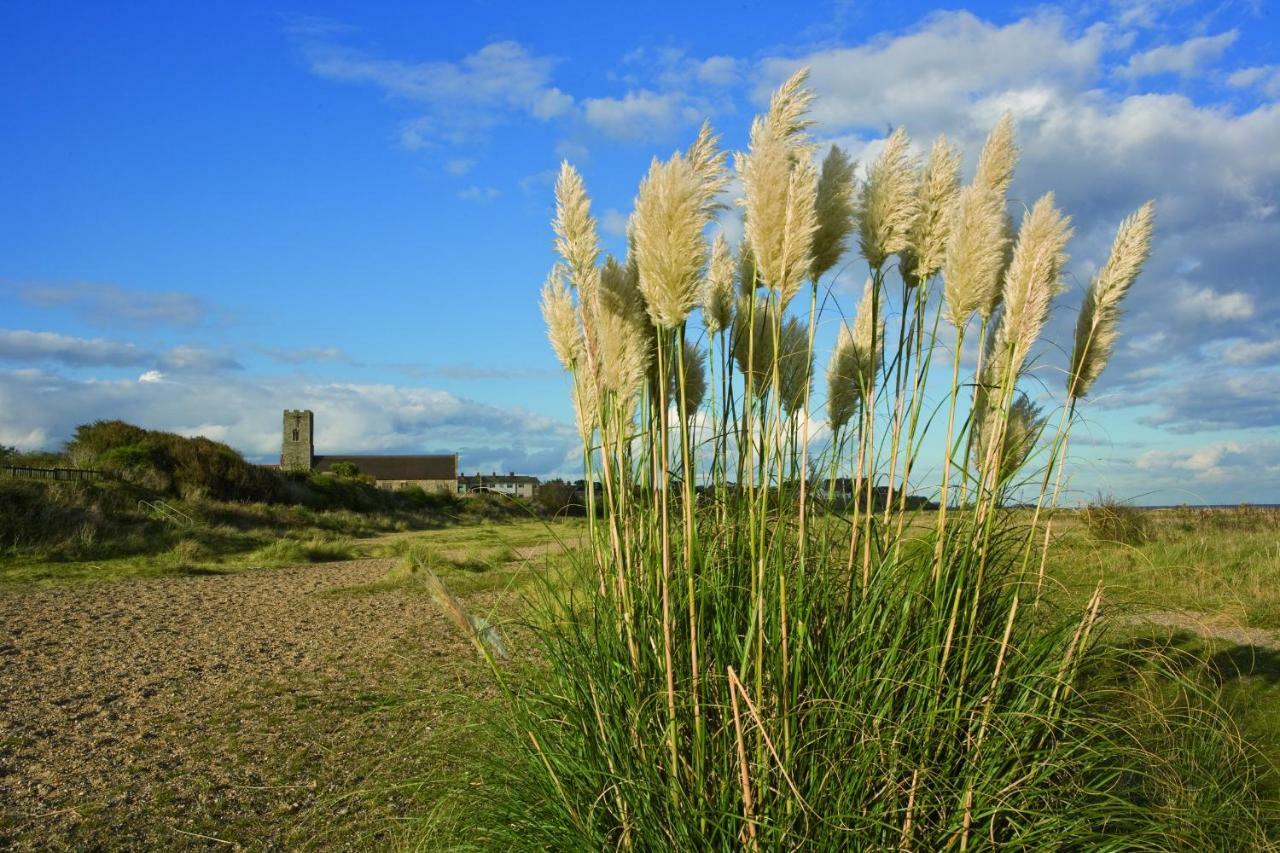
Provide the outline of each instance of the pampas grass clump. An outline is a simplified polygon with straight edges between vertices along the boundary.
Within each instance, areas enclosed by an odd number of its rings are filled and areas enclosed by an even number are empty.
[[[563,168],[554,227],[564,266],[544,288],[543,306],[553,347],[569,374],[589,488],[588,543],[576,575],[547,578],[534,626],[541,647],[527,679],[493,665],[508,700],[487,763],[487,782],[456,807],[474,821],[470,844],[493,849],[1212,849],[1263,845],[1254,770],[1232,725],[1200,684],[1155,652],[1109,650],[1102,586],[1083,609],[1061,610],[1039,596],[1042,568],[1031,559],[1051,519],[1075,404],[1097,379],[1113,344],[1119,302],[1133,283],[1150,246],[1150,207],[1125,222],[1109,260],[1092,283],[1079,321],[1067,399],[1034,403],[1022,387],[1065,271],[1070,222],[1045,193],[1011,234],[1004,203],[1017,158],[1010,116],[996,124],[969,186],[959,189],[959,152],[939,139],[921,172],[900,129],[890,136],[858,196],[856,228],[869,275],[852,320],[841,322],[825,378],[828,430],[813,422],[812,378],[821,276],[840,263],[853,223],[852,165],[840,152],[828,153],[819,179],[806,133],[810,96],[801,70],[778,89],[736,162],[744,189],[745,237],[735,260],[722,236],[708,253],[705,234],[724,176],[708,126],[686,152],[652,165],[636,199],[629,259],[601,265],[585,186],[569,166]],[[925,401],[943,318],[957,331],[945,400]],[[905,500],[920,470],[941,471],[938,513],[924,516]],[[962,375],[960,350],[974,314],[980,317],[978,366]],[[1027,485],[1037,509],[1031,524],[1004,509]],[[946,423],[940,458],[925,461],[926,434]],[[1045,443],[1046,405],[1062,410],[1058,434]],[[700,305],[708,347],[689,318]],[[807,281],[810,305],[792,309]]]

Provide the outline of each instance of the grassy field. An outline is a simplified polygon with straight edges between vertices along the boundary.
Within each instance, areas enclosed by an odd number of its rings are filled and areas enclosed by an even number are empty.
[[[165,632],[182,632],[196,660],[217,658],[229,643],[227,607],[243,607],[263,629],[253,643],[271,644],[265,662],[227,656],[216,679],[171,673],[183,691],[164,692],[101,718],[87,731],[75,719],[122,692],[132,702],[134,672],[161,665],[142,653],[114,668],[93,659],[70,678],[111,677],[113,683],[78,685],[85,698],[66,704],[56,684],[35,675],[3,705],[0,839],[20,847],[108,845],[122,840],[146,846],[202,846],[214,839],[255,847],[434,847],[467,842],[467,823],[431,814],[447,795],[482,783],[482,758],[495,750],[481,721],[499,699],[492,675],[436,604],[420,577],[404,569],[405,555],[429,553],[442,581],[470,612],[498,625],[515,658],[528,662],[530,642],[521,625],[529,583],[570,566],[564,551],[580,541],[583,523],[527,521],[337,538],[308,529],[253,550],[54,564],[23,560],[0,563],[4,603],[30,636],[43,621],[67,643],[110,645],[113,629],[145,649],[147,625],[111,619],[123,609],[155,623],[157,657],[175,649]],[[1280,766],[1280,563],[1274,515],[1234,511],[1149,511],[1142,540],[1127,544],[1099,539],[1076,513],[1062,513],[1055,522],[1046,586],[1048,606],[1078,607],[1103,580],[1111,644],[1161,644],[1184,653],[1187,667],[1199,667],[1265,765]],[[18,677],[24,657],[39,651],[24,645],[13,615],[6,677]],[[33,752],[29,740],[41,726],[68,730],[51,752]],[[92,615],[79,629],[53,615],[70,610]],[[112,738],[128,741],[127,759],[112,762]],[[344,561],[298,569],[262,568],[315,560]],[[299,623],[271,616],[282,610],[310,614]],[[191,619],[171,625],[164,601]],[[1271,770],[1270,792],[1280,797],[1280,775]],[[201,696],[198,710],[179,697]]]

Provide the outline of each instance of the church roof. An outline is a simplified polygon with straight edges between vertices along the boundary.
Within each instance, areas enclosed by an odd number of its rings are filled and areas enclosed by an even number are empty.
[[[452,454],[434,455],[318,455],[313,457],[312,469],[321,472],[328,471],[335,463],[348,462],[355,465],[361,474],[366,474],[377,480],[453,480],[457,478],[457,456]]]

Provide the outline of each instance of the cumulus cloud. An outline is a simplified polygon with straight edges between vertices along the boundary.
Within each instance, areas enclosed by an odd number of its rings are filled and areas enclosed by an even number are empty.
[[[592,127],[614,138],[635,140],[667,135],[679,127],[695,125],[703,120],[705,112],[684,93],[679,91],[661,92],[645,89],[631,90],[621,97],[586,98],[583,103],[585,121]]]
[[[1176,303],[1179,310],[1195,318],[1216,321],[1247,320],[1254,316],[1255,310],[1253,300],[1249,294],[1233,291],[1222,293],[1207,287],[1182,289]]]
[[[1254,341],[1273,340],[1280,317],[1280,294],[1272,280],[1280,262],[1280,163],[1273,140],[1280,139],[1280,104],[1273,100],[1243,106],[1179,94],[1143,92],[1143,81],[1124,72],[1134,51],[1124,37],[1155,8],[1152,3],[1131,3],[1118,12],[1128,20],[1082,23],[1060,10],[1049,7],[1001,25],[965,12],[938,12],[906,30],[881,34],[860,45],[829,47],[796,56],[766,58],[757,66],[757,102],[796,68],[809,64],[817,96],[813,111],[817,129],[864,161],[874,154],[890,127],[905,126],[922,152],[936,133],[945,132],[965,148],[968,175],[987,131],[1005,109],[1013,112],[1022,154],[1010,196],[1014,217],[1049,189],[1077,228],[1065,277],[1068,287],[1045,338],[1066,343],[1085,284],[1104,262],[1119,221],[1150,198],[1157,204],[1152,258],[1128,298],[1116,358],[1099,383],[1097,391],[1155,392],[1155,364],[1184,376],[1202,376],[1210,368],[1198,360],[1203,347],[1228,336]],[[1231,62],[1229,38],[1188,47],[1204,69]],[[1046,349],[1044,364],[1061,369],[1064,353]],[[1139,68],[1154,68],[1164,53],[1137,62]],[[862,280],[855,268],[848,280]]]
[[[577,436],[571,425],[516,408],[492,406],[430,388],[382,384],[327,383],[268,377],[230,381],[205,375],[165,375],[151,370],[135,380],[76,379],[45,370],[0,370],[0,443],[31,449],[54,446],[67,439],[78,424],[101,418],[120,418],[150,428],[218,437],[250,456],[265,461],[279,456],[281,410],[288,408],[310,408],[316,413],[316,442],[321,452],[369,452],[392,453],[461,452],[463,467],[481,466],[541,475],[572,472]]]
[[[1177,471],[1189,474],[1195,481],[1214,482],[1242,479],[1258,483],[1273,483],[1280,478],[1280,441],[1272,439],[1262,439],[1254,441],[1223,441],[1165,450],[1150,450],[1138,456],[1134,464],[1138,470],[1159,475]]]
[[[1270,98],[1280,98],[1280,65],[1263,65],[1241,69],[1228,76],[1228,85],[1242,89],[1256,88],[1264,95]]]
[[[1238,31],[1232,30],[1217,35],[1196,37],[1177,44],[1164,45],[1133,55],[1123,70],[1124,75],[1133,78],[1169,73],[1187,76],[1197,72],[1207,64],[1217,60],[1238,38]]]
[[[155,328],[160,327],[193,327],[225,318],[225,313],[192,294],[176,291],[149,291],[127,288],[112,284],[89,282],[31,282],[7,285],[6,289],[23,302],[40,308],[65,310],[93,325],[103,327]]]

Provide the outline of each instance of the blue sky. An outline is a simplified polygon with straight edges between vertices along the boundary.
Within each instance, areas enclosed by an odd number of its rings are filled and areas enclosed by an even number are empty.
[[[748,123],[771,87],[802,63],[814,68],[816,134],[865,161],[893,125],[903,124],[921,147],[943,130],[974,154],[999,112],[1013,110],[1025,154],[1011,196],[1026,205],[1050,188],[1077,227],[1063,308],[1048,337],[1065,342],[1083,283],[1102,260],[1118,220],[1148,197],[1158,202],[1156,251],[1133,294],[1120,348],[1073,443],[1073,495],[1104,491],[1150,503],[1280,501],[1280,25],[1266,2],[1104,1],[1056,5],[881,3],[846,4],[698,3],[696,17],[688,4],[309,4],[306,10],[262,4],[8,3],[0,8],[0,444],[55,448],[78,423],[106,416],[221,439],[264,461],[278,454],[281,408],[315,408],[319,444],[329,452],[461,452],[463,468],[572,472],[575,450],[565,383],[546,344],[536,300],[551,254],[552,174],[563,156],[581,167],[608,247],[616,251],[637,181],[651,157],[685,146],[707,116],[732,150],[744,146]],[[853,263],[834,283],[849,309],[866,270]],[[1045,351],[1043,385],[1053,387],[1055,351]],[[741,228],[730,215],[721,224],[735,239]]]

